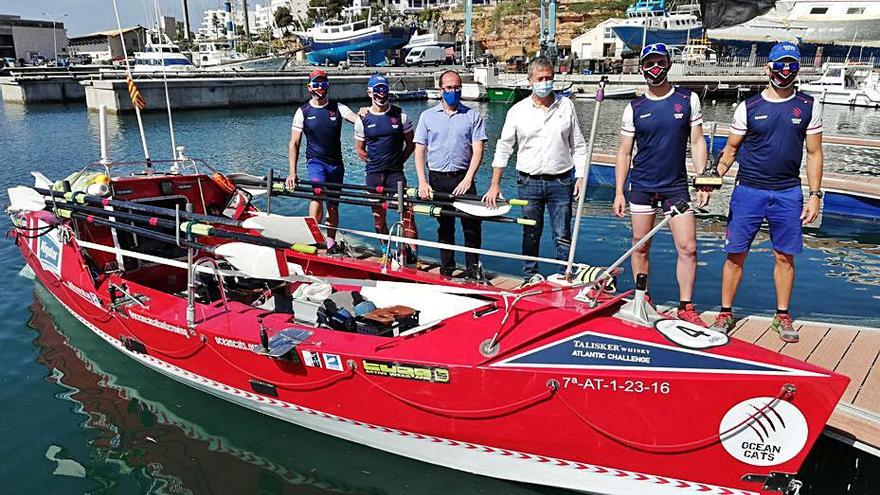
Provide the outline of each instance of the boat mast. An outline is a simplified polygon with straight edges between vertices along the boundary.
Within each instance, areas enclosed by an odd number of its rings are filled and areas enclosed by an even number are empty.
[[[189,14],[188,7],[188,0],[182,0],[182,4],[184,21],[184,31],[183,35],[185,40],[188,41],[190,40],[189,32],[190,34]]]

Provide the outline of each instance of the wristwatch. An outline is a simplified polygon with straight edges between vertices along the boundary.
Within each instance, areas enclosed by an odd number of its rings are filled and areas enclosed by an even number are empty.
[[[822,199],[824,195],[824,193],[822,190],[819,190],[815,191],[809,191],[809,196],[815,196],[819,198],[820,199]]]

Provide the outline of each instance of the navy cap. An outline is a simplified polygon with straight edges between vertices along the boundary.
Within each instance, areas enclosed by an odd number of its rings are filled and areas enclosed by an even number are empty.
[[[657,54],[665,56],[669,59],[670,55],[667,45],[663,43],[656,43],[647,45],[642,49],[640,57],[640,61],[645,59],[648,56],[652,54]]]
[[[769,56],[769,61],[778,61],[785,58],[791,58],[800,62],[800,52],[798,47],[796,44],[789,42],[781,42],[776,44],[771,48]]]
[[[368,89],[372,89],[377,86],[384,85],[387,89],[390,85],[386,77],[380,74],[373,74],[370,78],[368,82]]]

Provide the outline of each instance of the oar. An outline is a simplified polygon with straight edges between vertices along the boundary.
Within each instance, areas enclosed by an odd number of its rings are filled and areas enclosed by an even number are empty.
[[[365,185],[346,183],[337,183],[305,180],[298,178],[297,184],[317,187],[341,189],[348,189],[396,196],[397,190],[389,190],[381,186],[372,188]],[[257,187],[265,189],[267,178],[241,172],[236,172],[228,174],[229,179],[238,184]],[[449,202],[456,201],[469,201],[482,202],[482,196],[469,194],[455,195],[434,191],[429,199]],[[497,204],[507,204],[513,206],[527,206],[529,201],[520,199],[509,199],[505,200],[499,199]],[[408,197],[419,198],[417,188],[409,188],[405,191]],[[284,182],[278,182],[282,185],[273,184],[273,189],[285,189]],[[254,188],[253,192],[258,191]]]
[[[92,215],[88,215],[66,209],[60,208],[57,212],[60,216],[78,219],[90,223],[120,230],[171,244],[177,244],[209,253],[223,258],[239,271],[250,277],[261,279],[269,279],[288,276],[292,274],[303,275],[302,266],[286,261],[281,253],[275,249],[269,247],[240,242],[232,242],[214,246],[188,240],[184,238],[178,239],[176,237],[149,229],[118,222]],[[113,215],[118,212],[106,212]]]
[[[23,205],[31,204],[31,208],[23,208],[34,210],[36,205],[43,204],[45,196],[77,203],[103,207],[108,206],[123,208],[168,218],[177,218],[220,225],[225,225],[261,231],[261,234],[271,238],[282,240],[291,244],[311,244],[323,242],[324,240],[315,220],[309,217],[290,217],[278,215],[254,213],[255,215],[242,221],[218,216],[187,212],[129,201],[109,199],[78,193],[62,193],[42,188],[30,188],[23,186],[8,189],[11,203]],[[44,208],[37,205],[36,209]]]
[[[436,217],[443,216],[466,218],[474,218],[473,216],[461,211],[455,211],[443,209],[442,207],[430,204],[413,204],[408,198],[406,203],[410,204],[414,213]],[[396,209],[396,202],[389,203],[386,199],[391,199],[384,196],[380,196],[376,199],[354,199],[342,196],[340,197],[334,197],[333,200],[344,204],[348,204],[381,208],[384,209]],[[535,220],[531,219],[500,216],[491,216],[489,217],[480,217],[481,220],[503,223],[514,223],[526,226],[532,226],[536,224]],[[327,198],[315,194],[303,191],[287,191],[282,192],[278,191],[276,194],[302,199],[321,200]]]

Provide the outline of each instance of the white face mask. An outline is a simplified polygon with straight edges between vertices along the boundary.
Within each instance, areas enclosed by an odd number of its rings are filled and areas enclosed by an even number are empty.
[[[532,92],[537,96],[542,98],[550,95],[553,91],[553,81],[543,81],[541,82],[537,82],[532,84]]]

